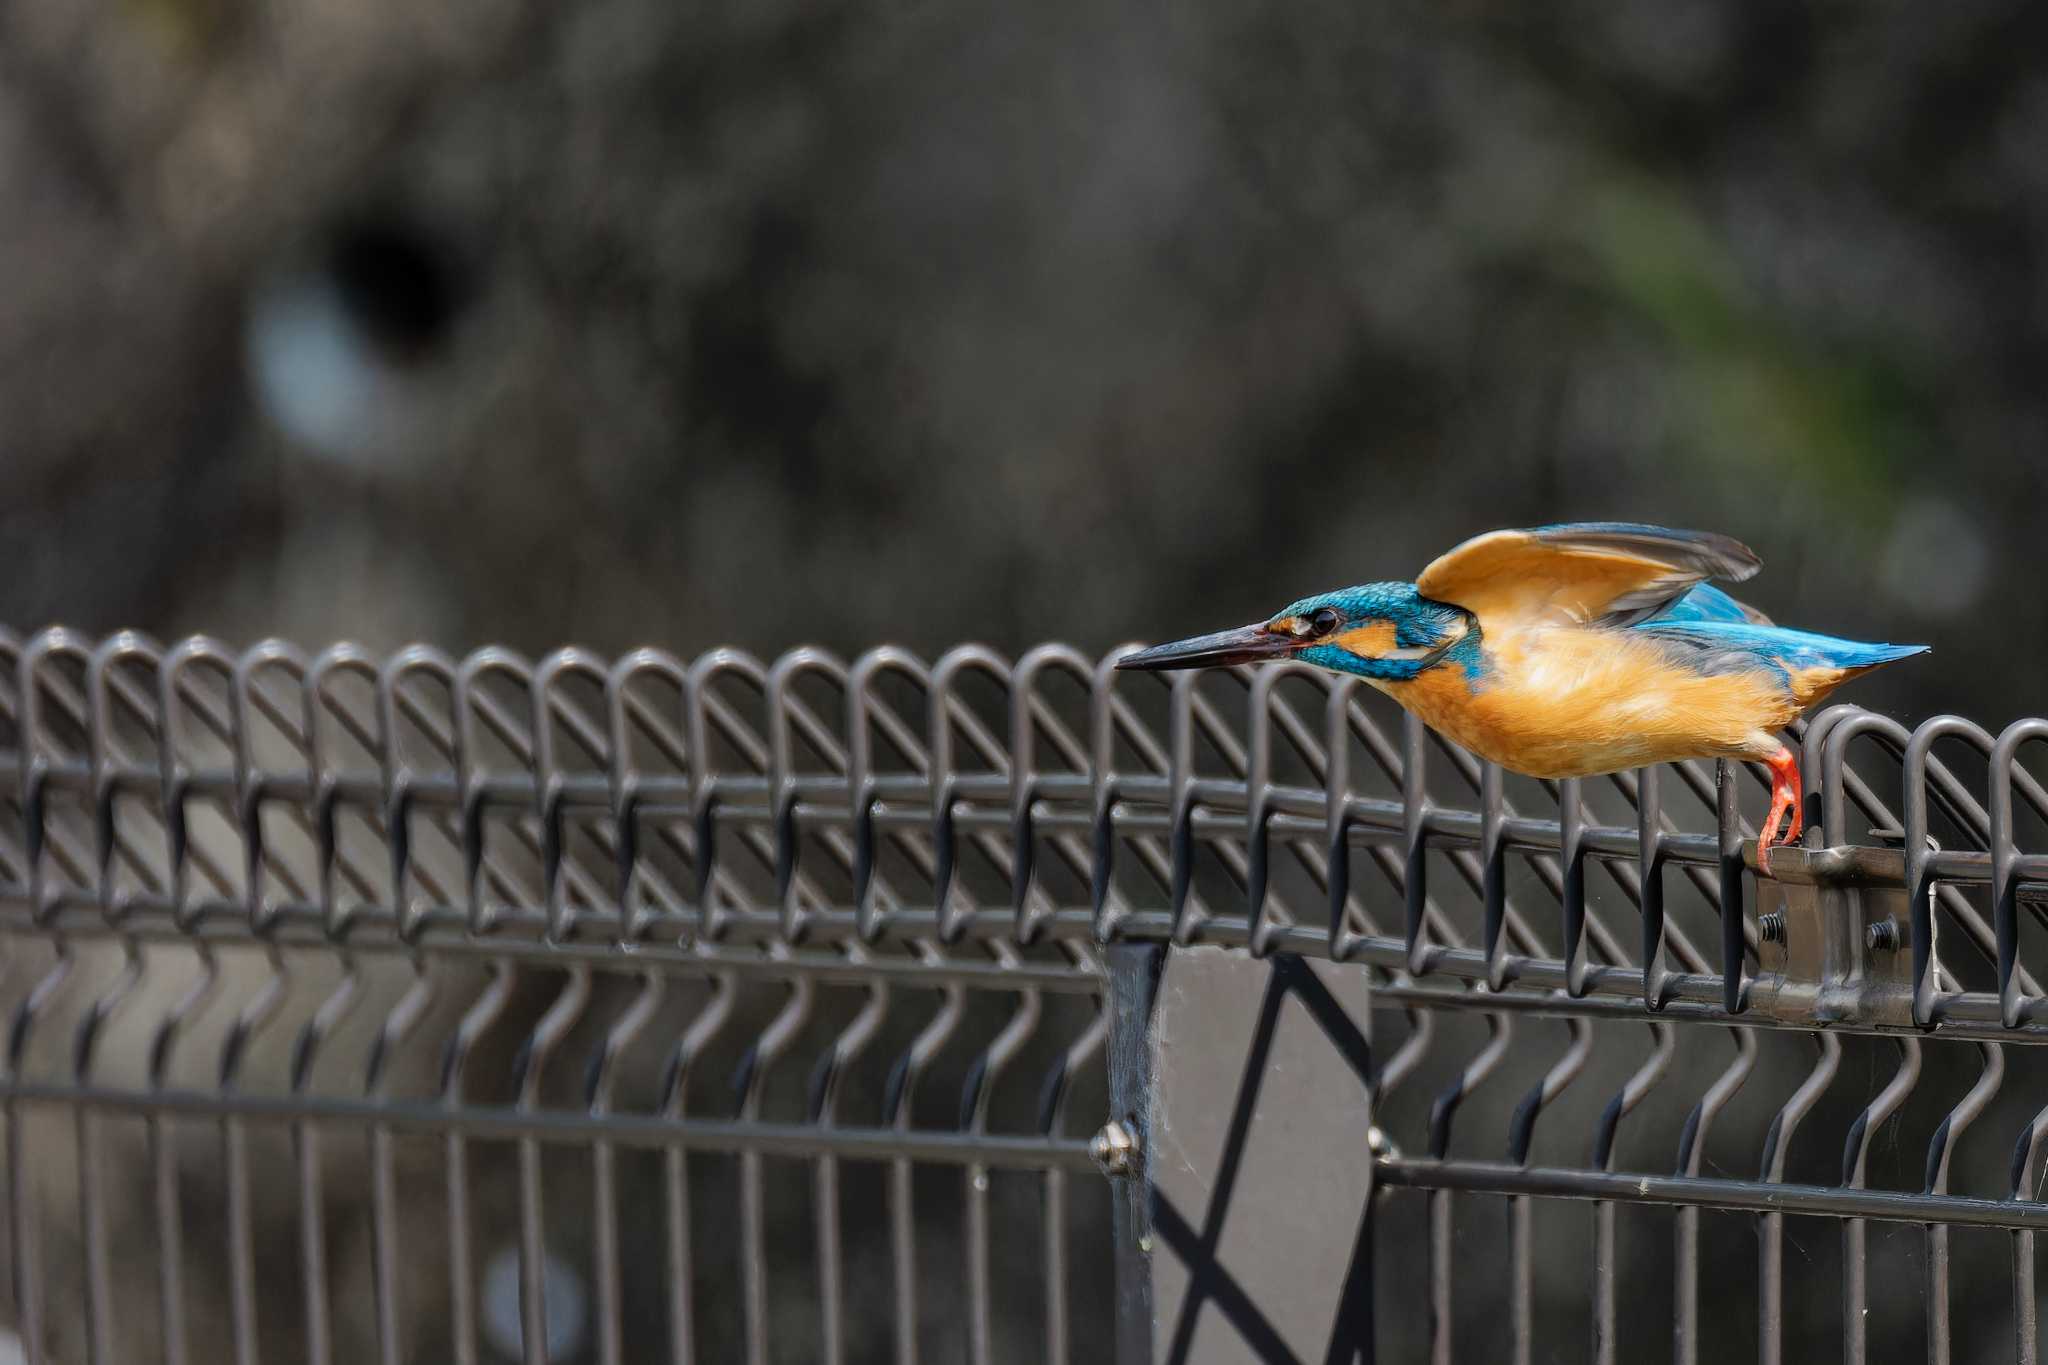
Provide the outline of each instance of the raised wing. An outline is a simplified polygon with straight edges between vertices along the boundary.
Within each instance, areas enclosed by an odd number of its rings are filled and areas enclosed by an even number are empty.
[[[1709,577],[1741,582],[1755,574],[1762,564],[1749,548],[1723,535],[1627,523],[1584,523],[1493,532],[1471,539],[1438,558],[1418,577],[1417,586],[1424,597],[1466,608],[1482,618],[1625,626],[1653,617]]]

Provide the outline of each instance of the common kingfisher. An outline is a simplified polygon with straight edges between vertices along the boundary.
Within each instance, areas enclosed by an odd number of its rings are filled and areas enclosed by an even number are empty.
[[[1779,627],[1706,580],[1746,581],[1762,567],[1754,551],[1727,536],[1630,523],[1582,523],[1490,532],[1466,541],[1430,563],[1416,581],[1371,583],[1303,598],[1264,622],[1145,649],[1118,660],[1123,669],[1174,669],[1292,659],[1363,678],[1452,740],[1510,771],[1538,778],[1594,776],[1655,763],[1701,758],[1760,761],[1772,774],[1771,803],[1758,843],[1757,864],[1768,873],[1770,848],[1798,839],[1801,827],[1797,757],[1776,733],[1851,677],[1928,650],[1928,646],[1861,643]]]

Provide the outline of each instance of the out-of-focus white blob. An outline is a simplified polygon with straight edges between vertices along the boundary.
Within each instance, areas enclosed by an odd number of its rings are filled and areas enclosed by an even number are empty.
[[[546,1319],[546,1357],[562,1363],[573,1359],[585,1349],[588,1326],[588,1298],[582,1276],[550,1251],[543,1256],[543,1301]],[[502,1246],[486,1265],[482,1283],[481,1326],[487,1340],[503,1357],[522,1359],[524,1338],[520,1307],[520,1264],[517,1246]]]
[[[20,1338],[12,1331],[0,1330],[0,1365],[26,1365],[27,1356]]]
[[[295,274],[267,286],[255,300],[247,336],[247,358],[254,387],[267,414],[308,453],[341,463],[374,466],[394,464],[416,452],[426,406],[415,376],[386,360],[344,308],[338,288],[322,274]]]
[[[1941,498],[1922,496],[1903,503],[1881,557],[1881,580],[1886,590],[1898,603],[1927,616],[1953,615],[1973,606],[1986,588],[1990,559],[1982,530],[1964,510]]]
[[[458,308],[454,284],[426,241],[405,230],[372,225],[344,232],[325,257],[268,279],[253,298],[246,339],[248,367],[256,394],[268,414],[304,451],[334,462],[372,468],[397,467],[427,451],[443,430],[444,397],[452,387],[442,367]]]

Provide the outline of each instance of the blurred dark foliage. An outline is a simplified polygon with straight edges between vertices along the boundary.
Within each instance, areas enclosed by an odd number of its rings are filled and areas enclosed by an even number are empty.
[[[2037,238],[2048,215],[2048,15],[2032,5],[1795,8],[1763,4],[1096,7],[953,4],[545,5],[141,0],[85,6],[30,0],[0,14],[0,359],[7,621],[324,640],[703,645],[1030,643],[1060,636],[1092,648],[1243,620],[1309,589],[1409,573],[1461,535],[1500,524],[1617,515],[1725,529],[1756,545],[1769,567],[1750,595],[1781,621],[1937,646],[1937,660],[1860,686],[1873,705],[2012,716],[2046,621],[2029,584],[2048,392],[2038,381],[2048,289]]]

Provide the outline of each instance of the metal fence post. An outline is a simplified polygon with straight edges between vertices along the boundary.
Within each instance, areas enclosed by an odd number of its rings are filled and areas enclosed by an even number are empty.
[[[1117,943],[1106,949],[1110,976],[1109,1073],[1111,1115],[1096,1144],[1097,1155],[1113,1184],[1116,1365],[1150,1365],[1153,1359],[1154,1313],[1151,1271],[1152,1228],[1150,1183],[1146,1173],[1152,1105],[1153,1075],[1150,1024],[1166,948],[1158,943]]]

